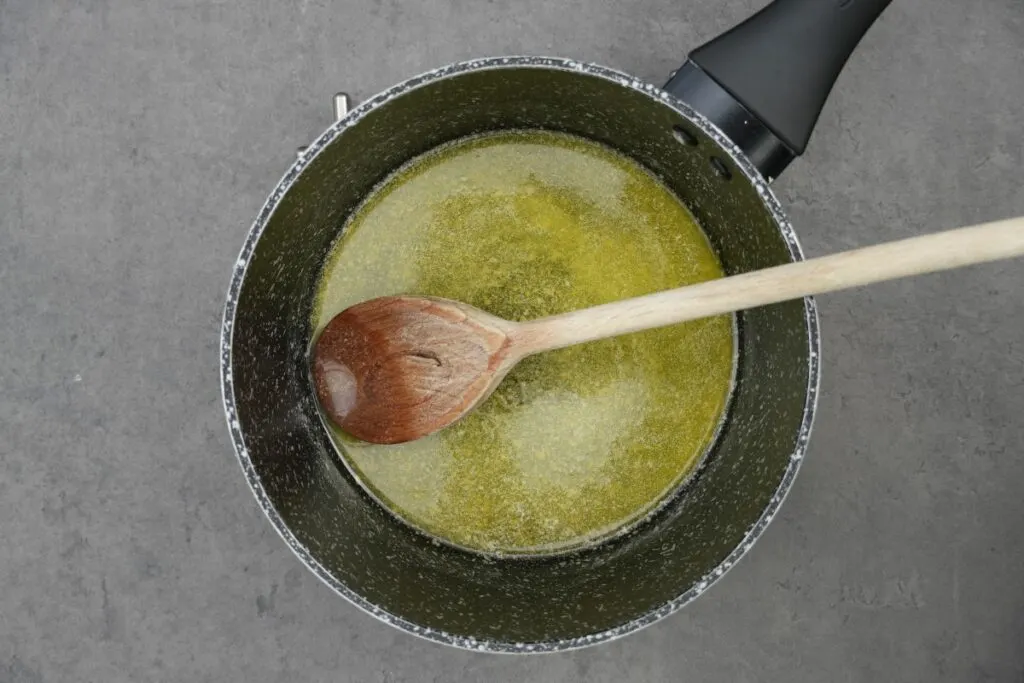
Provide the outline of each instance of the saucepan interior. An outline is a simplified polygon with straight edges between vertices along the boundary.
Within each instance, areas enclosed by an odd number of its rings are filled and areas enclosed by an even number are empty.
[[[408,527],[371,500],[334,457],[333,446],[320,421],[308,378],[306,357],[311,335],[310,316],[321,267],[347,216],[382,178],[418,154],[462,136],[503,129],[549,129],[584,136],[627,154],[661,177],[697,217],[730,274],[799,259],[799,248],[768,189],[737,151],[694,112],[657,89],[606,69],[553,59],[507,58],[456,65],[411,80],[369,101],[327,132],[289,172],[254,225],[237,266],[225,316],[223,362],[225,402],[239,458],[263,509],[302,561],[335,590],[378,617],[421,636],[464,647],[506,651],[534,651],[584,646],[626,633],[664,616],[699,594],[746,551],[773,514],[796,472],[809,427],[816,385],[816,321],[811,301],[799,301],[746,312],[739,317],[739,369],[729,416],[702,470],[668,506],[628,535],[593,548],[557,558],[497,560],[439,544]]]

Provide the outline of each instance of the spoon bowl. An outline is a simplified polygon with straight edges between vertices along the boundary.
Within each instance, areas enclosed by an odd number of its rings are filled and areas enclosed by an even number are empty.
[[[392,296],[368,300],[346,309],[331,320],[318,339],[314,350],[313,373],[316,393],[323,408],[332,421],[354,437],[378,444],[392,444],[418,439],[453,423],[485,399],[519,359],[509,337],[510,323],[460,302],[428,297]]]

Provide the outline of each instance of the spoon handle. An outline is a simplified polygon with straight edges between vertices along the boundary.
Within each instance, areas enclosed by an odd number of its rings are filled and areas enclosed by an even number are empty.
[[[737,275],[539,319],[519,324],[517,337],[523,355],[736,311],[869,284],[1024,255],[1024,217],[1009,219],[891,242]]]

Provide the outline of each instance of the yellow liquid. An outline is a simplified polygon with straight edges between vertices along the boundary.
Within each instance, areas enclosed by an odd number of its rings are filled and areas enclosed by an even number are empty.
[[[407,522],[448,542],[487,553],[549,553],[595,542],[643,518],[671,493],[697,464],[715,434],[730,393],[734,360],[733,317],[723,316],[541,354],[521,362],[482,406],[457,424],[422,440],[394,446],[367,445],[335,431],[334,439],[352,472],[382,503]],[[556,133],[523,130],[465,139],[420,156],[384,182],[353,216],[325,265],[313,319],[316,333],[343,308],[373,297],[401,293],[441,296],[463,301],[510,320],[524,320],[720,277],[723,269],[692,216],[664,185],[633,161],[592,142]]]

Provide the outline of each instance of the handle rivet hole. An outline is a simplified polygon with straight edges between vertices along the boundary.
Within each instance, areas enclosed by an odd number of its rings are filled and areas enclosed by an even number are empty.
[[[718,176],[724,180],[730,180],[732,177],[732,173],[722,159],[712,156],[709,160],[711,166]]]
[[[693,147],[698,145],[698,139],[690,132],[681,126],[673,126],[673,135],[677,141],[684,145]]]

